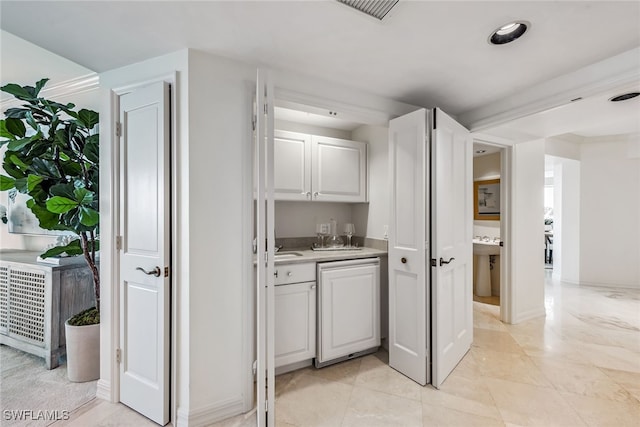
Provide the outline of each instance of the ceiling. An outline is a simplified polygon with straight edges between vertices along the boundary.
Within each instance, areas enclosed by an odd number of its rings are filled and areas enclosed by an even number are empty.
[[[527,89],[640,46],[640,2],[590,1],[400,1],[383,21],[366,16],[336,1],[56,1],[0,0],[0,28],[93,71],[101,72],[188,47],[248,62],[289,70],[358,88],[382,96],[415,105],[428,107],[437,106],[454,116],[462,116],[496,102],[503,102]],[[600,106],[591,106],[587,114],[599,114],[594,119],[578,110],[559,120],[557,132],[589,136],[638,132],[638,99],[624,114],[620,107],[600,130],[595,124],[604,116]],[[516,18],[531,22],[531,31],[515,43],[494,47],[486,42],[490,32]],[[529,134],[531,127],[547,126],[549,112],[537,122],[522,122],[522,133]],[[586,98],[574,106],[589,106]],[[7,52],[2,48],[2,62],[7,61]],[[638,54],[637,67],[640,82],[640,58]]]

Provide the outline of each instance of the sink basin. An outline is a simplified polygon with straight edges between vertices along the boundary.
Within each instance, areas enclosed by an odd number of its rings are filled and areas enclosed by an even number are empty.
[[[302,256],[302,253],[298,252],[279,252],[275,254],[275,259],[282,259],[293,258],[297,257]]]
[[[474,255],[500,255],[500,249],[499,242],[495,242],[491,241],[487,242],[474,239],[473,242],[473,251]]]

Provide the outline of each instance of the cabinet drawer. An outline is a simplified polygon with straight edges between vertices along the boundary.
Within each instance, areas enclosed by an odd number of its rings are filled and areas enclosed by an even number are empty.
[[[304,282],[316,280],[316,263],[305,263],[303,264],[297,264],[281,265],[275,266],[275,285],[279,285],[286,284]]]

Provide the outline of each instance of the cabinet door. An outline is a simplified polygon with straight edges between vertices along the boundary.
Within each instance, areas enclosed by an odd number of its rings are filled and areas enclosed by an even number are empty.
[[[319,302],[319,361],[323,362],[375,347],[380,345],[379,310],[379,264],[369,264],[319,270],[319,281],[320,285]]]
[[[367,202],[367,187],[366,183],[367,171],[366,143],[319,136],[312,136],[312,186],[313,200],[340,202]]]
[[[282,366],[301,361],[314,358],[316,354],[316,282],[305,282],[295,284],[276,286],[275,291],[275,367]]]
[[[276,200],[311,200],[311,137],[308,135],[284,131],[275,131],[274,144],[274,194]]]

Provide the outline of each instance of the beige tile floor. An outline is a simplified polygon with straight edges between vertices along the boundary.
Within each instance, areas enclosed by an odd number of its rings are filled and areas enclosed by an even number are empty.
[[[549,271],[546,286],[546,317],[512,326],[499,322],[499,307],[474,302],[475,337],[472,348],[439,390],[419,386],[387,366],[385,351],[318,370],[309,368],[276,377],[276,418],[278,426],[571,426],[615,427],[640,426],[640,291],[591,287],[580,287],[551,281]],[[54,424],[58,426],[155,425],[123,406],[95,400],[72,414],[71,420]],[[255,414],[249,413],[215,424],[219,427],[255,426]]]

